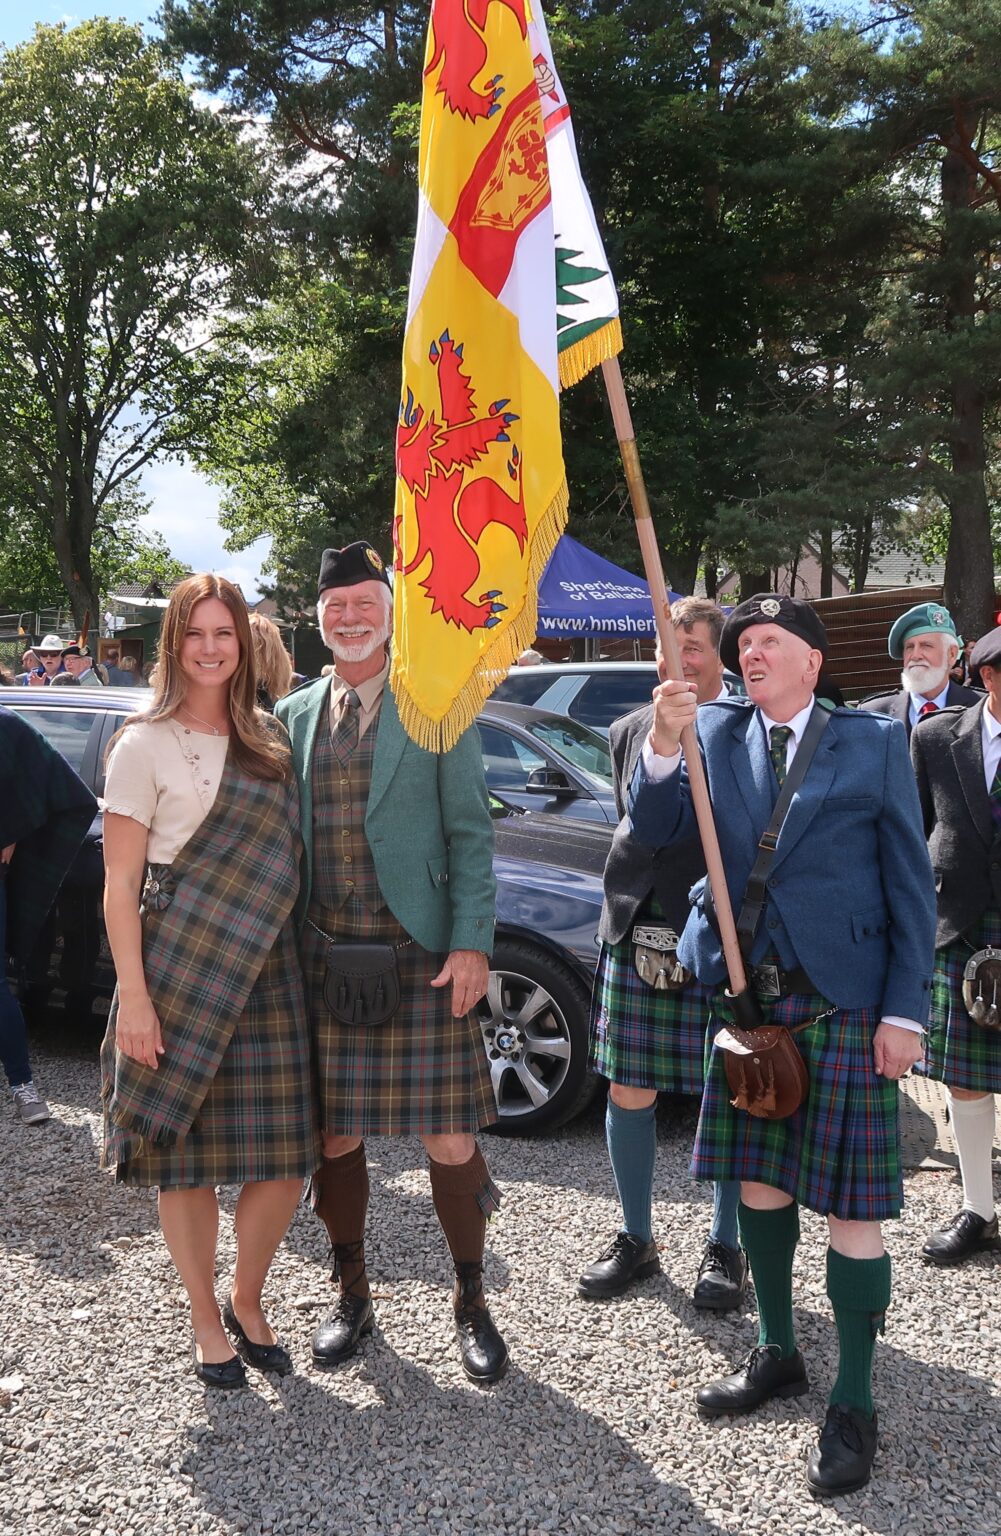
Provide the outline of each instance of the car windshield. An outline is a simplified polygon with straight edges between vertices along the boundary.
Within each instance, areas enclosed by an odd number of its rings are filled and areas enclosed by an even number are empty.
[[[541,743],[555,751],[591,781],[596,788],[607,790],[612,787],[612,764],[606,741],[599,735],[588,728],[568,719],[552,720],[539,719],[525,722],[525,729]]]

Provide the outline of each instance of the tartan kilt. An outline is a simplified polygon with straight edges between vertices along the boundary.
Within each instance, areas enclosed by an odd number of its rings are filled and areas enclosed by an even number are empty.
[[[613,944],[603,943],[593,986],[591,1006],[589,1063],[592,1070],[616,1084],[689,1095],[702,1093],[706,1032],[713,991],[694,980],[680,991],[657,991],[640,978],[634,964],[631,937]]]
[[[190,1132],[170,1148],[152,1147],[118,1166],[118,1180],[143,1187],[156,1186],[166,1191],[275,1180],[307,1179],[317,1168],[321,1158],[311,1077],[307,1016],[292,919],[285,923],[251,993]],[[113,1061],[114,1039],[110,1029],[101,1050]]]
[[[385,1025],[373,1027],[342,1025],[331,1016],[323,996],[328,943],[307,921],[301,933],[300,946],[313,1039],[322,1132],[335,1136],[472,1133],[495,1122],[498,1115],[477,1014],[453,1019],[450,1008],[451,986],[433,990],[429,983],[440,971],[446,957],[429,953],[414,943],[398,950],[401,1002],[397,1015]]]
[[[699,1179],[757,1181],[779,1189],[816,1212],[848,1221],[875,1221],[900,1215],[903,1193],[898,1121],[898,1083],[875,1074],[871,1041],[880,1019],[879,1009],[841,1010],[793,1037],[807,1065],[810,1083],[807,1101],[788,1119],[768,1121],[732,1107],[721,1053],[714,1046],[715,1033],[729,1020],[719,996],[714,999],[707,1043],[706,1081],[691,1165],[692,1176]],[[831,1006],[817,994],[795,994],[769,1006],[769,1021],[795,1027]]]
[[[951,1086],[976,1092],[1001,1093],[1001,1032],[978,1025],[970,1018],[962,998],[963,971],[972,953],[989,945],[1001,948],[1001,914],[989,910],[968,936],[969,943],[960,938],[936,952],[925,1060],[922,1070],[929,1077]]]

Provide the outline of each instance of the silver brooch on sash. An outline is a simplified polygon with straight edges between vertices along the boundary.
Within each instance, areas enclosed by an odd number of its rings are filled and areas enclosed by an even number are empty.
[[[1001,986],[1001,949],[988,946],[970,955],[964,969],[962,991],[964,1003],[971,1018],[977,1024],[990,1030],[1001,1030],[1001,1008],[999,1004],[999,990]]]

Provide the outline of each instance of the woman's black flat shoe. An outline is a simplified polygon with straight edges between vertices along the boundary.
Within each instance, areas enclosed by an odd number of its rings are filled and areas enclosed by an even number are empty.
[[[203,1362],[198,1359],[197,1348],[194,1344],[192,1350],[193,1372],[204,1385],[215,1389],[230,1390],[246,1387],[247,1383],[246,1372],[242,1361],[237,1354],[222,1363]]]
[[[270,1345],[260,1345],[253,1342],[248,1336],[234,1313],[231,1303],[224,1307],[222,1314],[224,1324],[236,1340],[238,1349],[248,1363],[260,1370],[284,1376],[292,1373],[294,1368],[290,1355],[280,1342]]]

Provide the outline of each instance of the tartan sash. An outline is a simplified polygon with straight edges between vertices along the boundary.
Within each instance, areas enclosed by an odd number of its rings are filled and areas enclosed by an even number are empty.
[[[169,1148],[192,1127],[256,981],[280,931],[292,911],[299,890],[301,845],[297,785],[255,779],[237,767],[229,754],[213,807],[170,866],[152,866],[142,908],[144,972],[150,998],[159,1018],[165,1050],[156,1071],[115,1051],[113,1075],[102,1086],[110,1121],[128,1134],[114,1137],[114,1163],[138,1155],[142,1141]],[[110,1034],[117,1020],[119,1001],[117,988],[108,1021]]]

